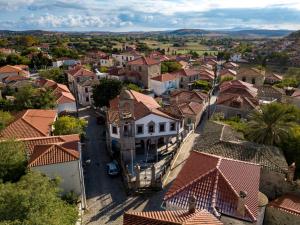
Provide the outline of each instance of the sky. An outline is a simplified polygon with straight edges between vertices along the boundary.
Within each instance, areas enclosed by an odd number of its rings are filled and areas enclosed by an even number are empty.
[[[213,29],[281,29],[297,30],[300,29],[300,0],[0,0],[0,30],[27,30],[36,29],[60,31],[147,31],[172,30],[184,28]]]

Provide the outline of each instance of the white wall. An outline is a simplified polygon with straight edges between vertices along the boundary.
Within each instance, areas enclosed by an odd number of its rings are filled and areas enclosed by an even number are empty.
[[[59,186],[64,190],[64,192],[74,191],[76,194],[81,195],[80,175],[79,166],[79,161],[73,161],[69,162],[61,163],[33,167],[30,169],[41,172],[48,176],[48,177],[53,178],[59,177],[61,178],[61,182]]]
[[[114,125],[110,124],[110,135],[112,138],[116,138],[119,139],[120,137],[120,129],[121,128],[117,127],[117,134],[113,134],[112,132],[112,128],[113,126]]]
[[[150,85],[156,95],[161,95],[167,91],[177,89],[179,88],[179,80],[175,80],[162,82],[156,80],[150,79]]]
[[[54,61],[56,62],[52,62],[52,66],[55,67],[59,67],[63,65],[65,63],[62,61]]]
[[[57,105],[57,109],[58,113],[66,111],[69,112],[75,112],[76,110],[76,103],[74,102],[70,103],[59,104]]]
[[[173,135],[175,135],[177,134],[177,128],[180,122],[163,117],[154,114],[150,114],[150,115],[144,117],[136,121],[135,122],[135,126],[142,124],[144,125],[144,133],[142,134],[138,134],[136,133],[135,137],[138,138],[153,136]],[[148,132],[148,123],[151,122],[152,120],[155,124],[155,132],[151,134],[149,133]],[[166,123],[165,126],[165,132],[159,132],[159,124],[161,123]],[[176,127],[175,131],[170,131],[170,122],[174,122],[176,123]],[[137,133],[137,128],[136,131]]]

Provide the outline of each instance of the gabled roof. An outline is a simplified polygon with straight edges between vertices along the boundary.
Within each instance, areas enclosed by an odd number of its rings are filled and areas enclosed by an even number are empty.
[[[171,73],[177,76],[185,76],[185,77],[197,75],[199,74],[199,71],[192,69],[185,68],[181,69],[178,71]]]
[[[153,114],[167,118],[174,119],[173,117],[166,113],[161,110],[161,106],[155,101],[155,99],[150,96],[148,96],[132,90],[126,90],[121,92],[120,96],[118,96],[110,101],[110,106],[108,112],[108,121],[112,123],[118,123],[120,118],[119,102],[121,97],[124,97],[129,98],[134,101],[134,109],[133,116],[135,120],[137,120],[150,114]]]
[[[257,220],[258,212],[258,200],[260,173],[260,166],[255,164],[221,157],[214,155],[192,151],[190,155],[182,169],[166,194],[164,200],[173,205],[183,209],[188,209],[188,200],[191,194],[196,198],[196,209],[206,209],[210,211],[217,207],[219,213],[241,219],[253,222]],[[245,199],[245,215],[240,215],[237,210],[239,195],[241,191],[247,193],[247,197]],[[251,174],[251,176],[244,176],[244,174]]]
[[[257,99],[253,98],[249,98],[245,96],[238,95],[234,94],[227,93],[220,95],[217,99],[216,105],[223,105],[227,103],[231,104],[232,103],[240,103],[240,107],[242,108],[246,104],[253,108],[251,109],[255,109],[259,106],[259,102]]]
[[[14,76],[9,76],[3,79],[4,84],[5,83],[16,82],[16,81],[29,80],[29,79],[23,76],[16,75]]]
[[[32,154],[30,157],[28,164],[29,167],[42,166],[52,164],[62,163],[71,161],[75,161],[79,159],[79,152],[75,150],[66,148],[61,145],[62,144],[55,144],[37,145],[35,146]]]
[[[82,76],[95,77],[96,77],[96,74],[93,72],[89,70],[84,68],[81,66],[76,66],[76,67],[68,71],[68,75],[69,74],[74,77]]]
[[[223,93],[228,93],[242,95],[255,98],[256,96],[257,98],[258,91],[259,90],[252,85],[252,84],[238,80],[231,80],[233,81],[228,81],[221,84],[220,87],[220,95]]]
[[[45,145],[59,143],[70,143],[79,142],[80,140],[79,135],[77,134],[73,134],[71,135],[52,136],[40,137],[22,138],[18,139],[18,140],[23,142],[25,145],[27,153],[29,156],[33,153],[34,149],[35,146],[40,145]],[[75,149],[77,148],[72,148]]]
[[[162,74],[158,76],[151,78],[152,80],[161,81],[159,82],[164,82],[178,79],[178,77],[176,75],[168,73],[163,73],[165,74]]]
[[[48,136],[50,132],[51,124],[55,121],[57,114],[56,110],[45,110],[33,109],[29,109],[20,112],[15,115],[14,121],[9,124],[4,130],[2,130],[0,134],[1,138],[24,138],[35,137]]]
[[[159,62],[161,61],[152,58],[141,56],[143,57],[138,58],[128,62],[128,65],[153,65],[161,63]]]
[[[28,76],[29,74],[29,72],[25,70],[24,69],[24,68],[28,68],[29,67],[24,67],[24,65],[15,65],[13,66],[9,65],[5,65],[7,66],[0,67],[0,74],[3,73],[19,73],[23,75]]]
[[[213,71],[206,69],[202,69],[204,70],[200,70],[200,79],[203,80],[213,80],[215,76]]]
[[[203,109],[204,105],[202,103],[196,102],[188,102],[184,103],[178,104],[178,107],[184,115],[198,115]]]
[[[236,76],[237,72],[233,70],[229,69],[222,69],[220,72],[220,76],[224,76],[230,74],[228,75],[235,76]]]
[[[300,89],[296,89],[292,95],[292,97],[294,97],[299,98],[300,96]]]
[[[237,72],[238,75],[240,76],[244,76],[248,77],[246,76],[257,77],[264,77],[266,72],[264,70],[260,70],[256,68],[241,67]]]
[[[75,102],[75,99],[72,93],[68,92],[61,92],[57,94],[56,97],[57,98],[56,103],[58,104],[73,103]]]
[[[278,209],[294,215],[300,216],[300,196],[299,196],[292,194],[286,194],[276,199],[269,203],[269,207],[277,208]]]
[[[222,225],[223,223],[216,218],[206,210],[196,210],[195,213],[189,213],[188,211],[180,210],[175,211],[163,211],[141,212],[127,212],[124,214],[123,225]]]
[[[275,80],[280,81],[283,79],[283,76],[272,72],[270,72],[266,74],[266,79],[271,79]]]
[[[177,100],[177,102],[193,102],[191,101],[197,102],[201,102],[207,99],[208,95],[200,91],[192,90],[194,91],[182,90],[176,90],[171,93],[171,98]]]

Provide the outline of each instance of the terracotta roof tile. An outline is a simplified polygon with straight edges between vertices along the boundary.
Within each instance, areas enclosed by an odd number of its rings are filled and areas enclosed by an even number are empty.
[[[251,84],[238,80],[231,80],[233,81],[228,81],[221,84],[220,89],[220,95],[222,95],[224,93],[229,93],[233,94],[242,95],[246,97],[255,98],[256,98],[258,93],[258,89],[256,88]]]
[[[152,58],[141,56],[143,57],[138,58],[128,62],[128,65],[153,65],[161,63],[159,62],[161,61]]]
[[[62,163],[72,161],[78,160],[79,158],[79,152],[75,150],[66,148],[64,147],[60,144],[49,144],[45,145],[36,145],[34,148],[33,152],[30,157],[28,164],[29,167],[42,166],[52,164]]]
[[[79,142],[80,140],[79,135],[77,134],[74,134],[72,135],[51,136],[43,137],[27,138],[23,138],[17,139],[25,144],[26,150],[28,155],[31,155],[33,152],[35,146],[40,145],[45,145],[59,143],[68,143]],[[75,147],[74,149],[76,149]]]
[[[72,93],[68,92],[60,92],[60,93],[56,95],[57,99],[57,101],[56,99],[57,104],[74,103],[75,101],[75,99]]]
[[[217,100],[216,104],[219,105],[231,105],[232,103],[236,103],[238,102],[240,104],[234,104],[237,106],[239,105],[240,108],[244,107],[246,105],[250,106],[253,109],[257,109],[257,108],[259,105],[259,101],[255,98],[250,98],[243,96],[235,94],[226,93],[221,95],[217,98]]]
[[[190,76],[194,76],[199,74],[199,71],[192,69],[186,68],[182,68],[184,69],[181,69],[178,71],[172,73],[173,75],[180,76],[188,76],[186,77]]]
[[[300,216],[300,197],[296,195],[290,194],[286,194],[276,199],[269,203],[270,208],[271,207],[278,208],[278,209],[295,215]]]
[[[178,79],[178,77],[176,75],[168,73],[163,73],[165,74],[162,74],[158,76],[152,78],[150,79],[158,81],[162,82],[174,80]]]
[[[237,72],[238,75],[241,76],[250,76],[248,75],[257,77],[261,76],[265,76],[265,72],[266,73],[264,70],[260,70],[255,68],[241,67]]]
[[[46,110],[30,109],[18,113],[15,117],[14,121],[9,124],[5,129],[1,131],[0,136],[3,138],[24,138],[35,137],[48,136],[50,132],[51,124],[55,121],[57,114],[56,110]]]
[[[180,210],[176,211],[163,211],[141,212],[126,212],[124,215],[123,225],[176,225],[174,224],[181,225],[222,225],[223,223],[216,218],[211,214],[205,210],[196,210],[195,213],[188,213],[187,211]]]
[[[15,65],[13,66],[9,65],[5,65],[7,66],[0,67],[0,73],[20,73],[22,75],[28,76],[29,74],[29,72],[23,69],[25,68],[24,65]]]
[[[253,222],[256,221],[258,213],[258,199],[260,172],[260,166],[255,164],[225,158],[218,156],[193,151],[172,185],[163,199],[170,204],[183,209],[188,209],[188,199],[191,193],[197,198],[196,209],[203,209],[212,210],[213,204],[219,210],[217,211],[223,214]],[[247,193],[247,197],[245,199],[245,208],[246,212],[244,216],[238,214],[236,210],[240,191],[243,191]],[[244,174],[251,174],[251,176],[244,177]]]

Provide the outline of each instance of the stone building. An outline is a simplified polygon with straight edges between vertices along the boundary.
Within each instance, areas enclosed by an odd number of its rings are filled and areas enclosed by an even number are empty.
[[[146,88],[150,88],[151,90],[151,78],[153,78],[161,75],[161,62],[152,58],[142,56],[142,57],[139,58],[128,62],[126,68],[126,73],[127,79],[128,79],[137,83],[139,83]]]
[[[260,70],[256,68],[240,67],[237,71],[236,79],[245,82],[252,84],[256,86],[261,86],[264,84],[265,78],[265,72],[264,70]]]

